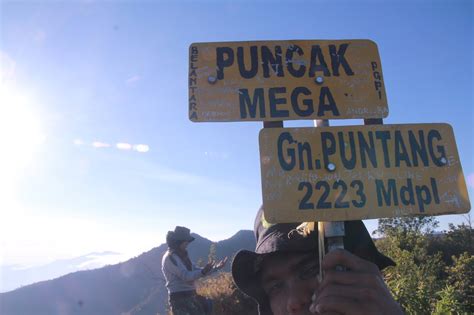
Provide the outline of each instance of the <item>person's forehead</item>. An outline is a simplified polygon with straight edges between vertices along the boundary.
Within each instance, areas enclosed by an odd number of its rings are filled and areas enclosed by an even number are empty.
[[[303,253],[295,252],[290,252],[288,253],[281,253],[277,255],[273,255],[266,257],[262,264],[261,271],[261,280],[264,281],[275,278],[283,277],[285,275],[297,271],[302,266],[308,263],[316,261],[316,255],[312,253],[307,252]]]

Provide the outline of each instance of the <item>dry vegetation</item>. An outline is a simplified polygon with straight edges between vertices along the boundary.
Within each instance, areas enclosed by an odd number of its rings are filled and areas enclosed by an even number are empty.
[[[201,280],[198,284],[197,290],[199,294],[213,299],[213,314],[216,315],[250,315],[257,314],[257,309],[254,301],[240,292],[235,286],[232,280],[232,277],[230,273],[220,273],[212,277]]]

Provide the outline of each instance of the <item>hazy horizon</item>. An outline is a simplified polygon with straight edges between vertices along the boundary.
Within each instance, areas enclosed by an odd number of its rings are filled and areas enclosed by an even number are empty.
[[[262,202],[258,137],[262,122],[210,123],[192,123],[188,118],[188,48],[194,42],[305,39],[371,39],[378,44],[390,114],[383,122],[389,124],[446,122],[452,125],[470,197],[474,194],[473,79],[473,3],[467,0],[363,1],[214,1],[0,1],[0,168],[0,266],[38,266],[62,259],[78,257],[87,253],[109,251],[132,257],[164,242],[166,233],[177,225],[187,226],[194,232],[216,241],[228,238],[241,229],[252,229],[255,215]],[[438,217],[441,230],[446,230],[449,223],[459,224],[465,220],[461,214]],[[331,121],[331,125],[363,124],[361,120]],[[312,126],[313,121],[291,121],[284,126]],[[370,233],[377,228],[377,220],[367,220],[366,225]]]

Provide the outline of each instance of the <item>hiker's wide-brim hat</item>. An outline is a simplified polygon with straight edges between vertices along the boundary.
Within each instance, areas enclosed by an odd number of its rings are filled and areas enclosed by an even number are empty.
[[[190,231],[188,228],[180,226],[176,226],[174,231],[168,231],[167,238],[167,240],[178,241],[184,241],[191,242],[195,240],[195,238],[191,236]]]
[[[234,282],[239,289],[252,298],[259,304],[259,315],[268,315],[272,314],[268,299],[260,283],[259,276],[259,267],[263,258],[269,254],[279,252],[305,252],[309,251],[318,252],[318,243],[317,232],[313,232],[306,237],[295,231],[300,223],[278,224],[270,224],[265,220],[262,209],[259,209],[255,223],[254,231],[257,242],[255,251],[242,250],[237,253],[232,263],[232,274]],[[380,270],[386,267],[395,265],[394,261],[382,254],[377,250],[374,243],[362,221],[346,221],[345,225],[344,248],[354,254],[377,265]]]

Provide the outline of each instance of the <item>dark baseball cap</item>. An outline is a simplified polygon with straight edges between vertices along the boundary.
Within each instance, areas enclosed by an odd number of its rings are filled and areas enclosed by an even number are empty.
[[[256,240],[256,248],[254,252],[246,250],[242,250],[237,253],[232,262],[232,274],[234,282],[239,289],[257,302],[260,315],[271,315],[272,313],[268,299],[260,283],[258,275],[260,263],[262,259],[270,254],[280,252],[299,252],[318,251],[318,235],[317,231],[313,231],[309,235],[305,236],[294,231],[301,223],[287,223],[271,224],[266,221],[264,217],[263,208],[261,207],[258,212],[255,221],[254,228],[254,232]],[[359,220],[355,221],[344,221],[345,227],[344,248],[354,254],[377,265],[380,270],[388,266],[395,266],[394,261],[379,252],[376,248],[374,243],[362,221]]]

